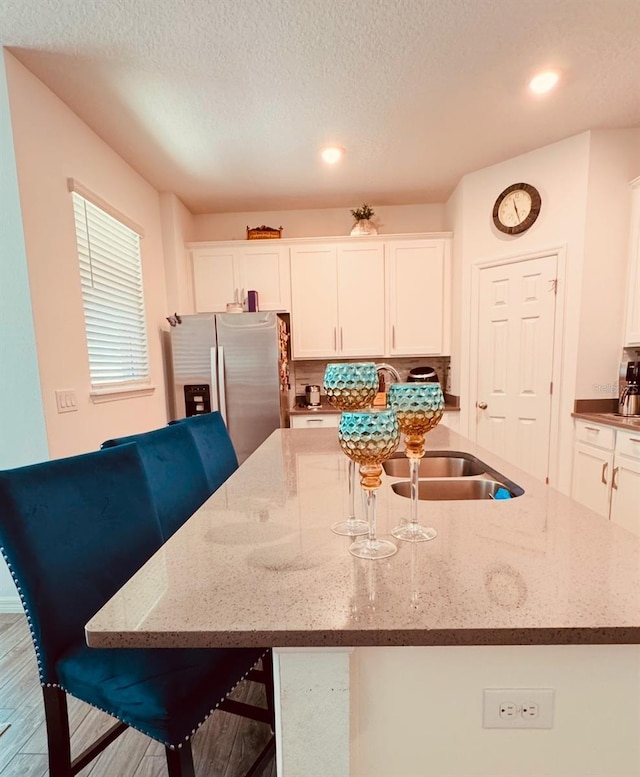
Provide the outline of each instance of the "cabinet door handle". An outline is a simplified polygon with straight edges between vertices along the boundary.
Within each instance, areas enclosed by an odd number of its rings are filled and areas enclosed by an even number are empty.
[[[341,326],[340,328],[340,349],[342,352],[343,348],[343,330]]]
[[[392,346],[395,350],[396,344],[395,329],[395,325],[392,325]]]
[[[334,327],[334,351],[337,350],[337,329],[338,328]]]
[[[630,442],[636,443],[640,443],[640,439],[636,438],[629,438],[630,440]]]
[[[617,481],[617,476],[619,469],[619,467],[615,467],[613,470],[612,477],[612,489],[618,490]]]
[[[600,431],[600,429],[595,427],[589,426],[585,426],[585,429],[589,431],[594,431],[592,432],[599,433]]]
[[[604,462],[602,468],[601,480],[602,484],[607,485],[606,473],[607,473],[608,466],[608,462]]]

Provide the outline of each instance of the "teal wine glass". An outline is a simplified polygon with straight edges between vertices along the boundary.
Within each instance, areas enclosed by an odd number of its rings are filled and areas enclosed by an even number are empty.
[[[341,363],[329,363],[326,367],[323,384],[324,391],[330,404],[340,410],[352,410],[364,408],[371,405],[378,389],[378,376],[376,365],[371,362],[345,362]],[[331,529],[335,534],[354,536],[368,533],[368,523],[364,520],[355,517],[355,493],[357,489],[357,476],[355,462],[350,459],[348,471],[349,497],[347,518],[332,524]]]
[[[389,458],[397,448],[400,440],[400,434],[397,417],[392,409],[370,409],[366,410],[346,411],[342,412],[338,433],[340,445],[344,453],[353,461],[359,465],[360,480],[365,496],[365,503],[368,525],[368,536],[354,541],[349,548],[350,553],[360,558],[371,559],[385,558],[397,552],[397,546],[391,541],[378,539],[376,535],[376,492],[381,483],[382,462]]]
[[[417,521],[419,486],[419,466],[424,453],[425,435],[440,422],[444,409],[444,397],[439,383],[398,383],[390,385],[387,396],[388,403],[396,412],[400,429],[405,436],[405,452],[409,461],[410,483],[410,520],[392,529],[392,535],[398,539],[415,542],[431,540],[437,536],[435,529],[421,526]]]

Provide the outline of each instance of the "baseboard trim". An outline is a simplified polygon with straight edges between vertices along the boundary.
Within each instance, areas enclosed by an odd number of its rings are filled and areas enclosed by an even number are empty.
[[[24,611],[19,596],[0,596],[0,613],[23,613]]]

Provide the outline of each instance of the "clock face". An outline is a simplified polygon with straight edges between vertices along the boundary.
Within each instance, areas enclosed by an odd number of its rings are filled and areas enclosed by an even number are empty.
[[[530,228],[540,214],[541,200],[539,193],[533,186],[523,183],[517,183],[504,190],[496,200],[493,211],[493,220],[495,225],[499,230],[508,234],[519,234]]]

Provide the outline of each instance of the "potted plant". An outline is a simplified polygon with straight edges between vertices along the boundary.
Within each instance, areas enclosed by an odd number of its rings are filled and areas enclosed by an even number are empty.
[[[355,223],[350,233],[352,236],[363,235],[378,235],[377,229],[370,219],[374,214],[373,210],[366,202],[359,208],[350,210],[355,222]]]

